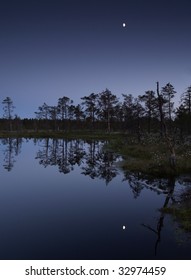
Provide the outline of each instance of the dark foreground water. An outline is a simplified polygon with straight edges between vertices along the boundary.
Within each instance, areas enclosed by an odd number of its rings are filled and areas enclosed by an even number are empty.
[[[75,140],[71,141],[46,139],[39,140],[1,139],[0,144],[0,259],[191,259],[191,243],[188,235],[183,232],[170,216],[164,216],[158,209],[171,204],[175,195],[187,187],[178,180],[170,179],[152,179],[144,178],[139,174],[125,173],[119,168],[121,157],[103,149],[104,143],[96,141],[86,142]]]

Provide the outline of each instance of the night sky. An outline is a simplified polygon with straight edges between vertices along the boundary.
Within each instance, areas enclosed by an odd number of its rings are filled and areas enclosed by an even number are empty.
[[[45,102],[49,105],[57,105],[58,98],[67,96],[74,100],[74,104],[81,102],[80,98],[93,92],[98,93],[108,88],[115,94],[120,97],[122,93],[137,96],[148,90],[156,90],[156,81],[160,81],[160,88],[170,82],[177,92],[177,101],[181,95],[191,83],[191,0],[174,1],[162,0],[158,1],[144,0],[88,0],[30,0],[26,1],[14,0],[0,0],[0,103],[8,96],[12,98],[15,108],[14,113],[22,117],[35,117],[34,112]],[[0,104],[0,117],[4,113]],[[122,27],[125,21],[127,27]]]

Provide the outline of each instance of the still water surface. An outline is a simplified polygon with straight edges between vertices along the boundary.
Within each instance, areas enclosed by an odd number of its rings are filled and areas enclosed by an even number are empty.
[[[161,180],[144,178],[139,174],[124,173],[120,167],[121,157],[104,149],[104,142],[98,141],[85,142],[80,140],[71,141],[47,139],[36,140],[16,139],[0,139],[0,179],[0,259],[191,259],[191,242],[188,235],[182,231],[170,216],[162,214],[159,209],[165,205],[171,205],[174,194],[183,190],[185,186],[178,181],[159,179]]]

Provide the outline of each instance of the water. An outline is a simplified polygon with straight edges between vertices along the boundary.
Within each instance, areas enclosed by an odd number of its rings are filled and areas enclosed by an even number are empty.
[[[180,192],[184,186],[179,183],[168,180],[151,180],[143,177],[139,174],[124,173],[120,167],[121,157],[104,149],[104,142],[98,141],[85,142],[78,140],[71,141],[47,139],[38,140],[12,139],[1,139],[0,150],[0,172],[1,176],[0,193],[0,259],[191,259],[191,243],[189,238],[168,215],[164,216],[158,209],[171,202],[172,193]]]

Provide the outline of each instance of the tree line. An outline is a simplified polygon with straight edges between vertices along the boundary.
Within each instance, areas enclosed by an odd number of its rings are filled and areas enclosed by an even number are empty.
[[[174,99],[177,93],[172,84],[168,83],[159,90],[159,84],[158,81],[156,91],[152,90],[145,91],[145,94],[135,97],[131,94],[122,94],[122,100],[120,99],[107,88],[99,93],[92,93],[81,98],[81,103],[76,105],[74,104],[73,100],[66,96],[59,98],[56,105],[49,105],[45,102],[39,107],[35,113],[36,117],[32,119],[26,118],[22,119],[18,116],[14,114],[14,107],[13,102],[9,96],[2,101],[4,114],[0,120],[0,130],[18,130],[29,129],[37,131],[40,130],[62,130],[66,131],[72,129],[104,130],[108,132],[115,131],[124,131],[130,133],[136,133],[139,139],[142,133],[153,133],[160,132],[161,136],[165,136],[175,130],[179,130],[180,135],[189,135],[191,131],[191,86],[188,87],[184,93],[182,93],[179,106],[175,108]]]

